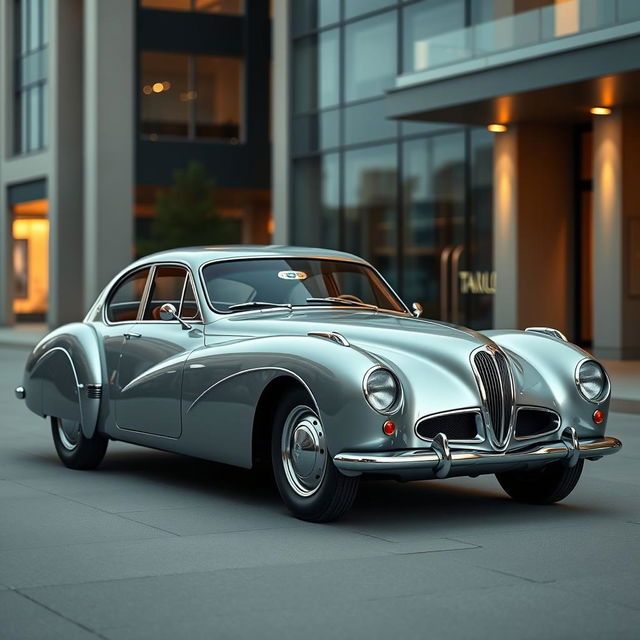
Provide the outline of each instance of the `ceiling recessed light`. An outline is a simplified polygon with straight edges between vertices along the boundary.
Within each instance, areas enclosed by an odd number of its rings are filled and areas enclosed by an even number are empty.
[[[487,129],[492,132],[497,133],[502,133],[507,131],[507,126],[503,124],[494,123],[487,126]]]
[[[593,115],[598,115],[602,116],[605,115],[609,115],[612,113],[612,109],[607,107],[592,107],[589,112]]]

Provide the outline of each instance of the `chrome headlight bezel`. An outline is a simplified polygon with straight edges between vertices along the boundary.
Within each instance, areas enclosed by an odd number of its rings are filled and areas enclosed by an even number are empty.
[[[380,365],[376,365],[367,371],[363,379],[362,387],[365,398],[370,407],[382,415],[390,415],[397,412],[400,408],[402,397],[402,387],[396,375],[386,367]],[[385,404],[375,400],[376,393],[384,393],[379,390],[377,391],[371,389],[372,376],[378,376],[382,373],[389,377],[386,379],[393,382],[394,389],[393,398],[389,403]]]
[[[575,370],[575,384],[581,396],[587,401],[593,404],[600,404],[609,397],[611,387],[609,378],[603,366],[598,362],[590,358],[585,358],[578,363]],[[598,369],[601,376],[601,380],[600,387],[597,393],[593,394],[588,392],[585,387],[585,376],[583,373],[583,367],[594,367]]]

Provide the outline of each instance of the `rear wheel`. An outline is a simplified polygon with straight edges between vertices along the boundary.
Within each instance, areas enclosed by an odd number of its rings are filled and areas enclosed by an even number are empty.
[[[69,468],[81,470],[95,469],[100,463],[106,452],[108,440],[97,433],[91,438],[87,438],[82,434],[81,423],[73,420],[51,417],[52,434],[56,450],[61,461]]]
[[[527,471],[515,471],[496,474],[496,478],[502,487],[514,500],[532,504],[551,504],[562,500],[572,492],[580,478],[584,464],[584,460],[580,459],[574,467],[568,467],[561,462],[556,462],[537,470]]]
[[[277,409],[272,430],[272,462],[276,483],[282,499],[295,516],[301,519],[316,522],[325,522],[337,519],[351,507],[357,493],[359,478],[347,477],[340,473],[333,463],[327,449],[324,428],[307,393],[299,388],[286,394]]]

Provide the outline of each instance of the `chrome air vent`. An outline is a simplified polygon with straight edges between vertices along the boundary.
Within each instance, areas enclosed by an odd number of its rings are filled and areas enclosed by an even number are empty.
[[[94,399],[100,399],[102,396],[102,385],[98,384],[86,384],[87,394],[88,397]]]
[[[513,384],[507,358],[500,350],[491,346],[476,351],[473,355],[472,361],[478,384],[484,405],[485,417],[489,421],[488,430],[492,436],[493,443],[500,449],[507,443],[513,410],[514,400]]]
[[[538,437],[552,433],[558,430],[561,424],[561,417],[555,412],[544,408],[536,407],[520,407],[517,411],[515,430],[515,435],[516,439],[521,440]]]
[[[449,412],[423,418],[416,424],[416,434],[421,438],[427,440],[431,440],[439,433],[444,433],[449,441],[461,441],[465,442],[472,441],[476,441],[479,437],[479,432],[482,422],[481,413],[477,410],[472,410]]]

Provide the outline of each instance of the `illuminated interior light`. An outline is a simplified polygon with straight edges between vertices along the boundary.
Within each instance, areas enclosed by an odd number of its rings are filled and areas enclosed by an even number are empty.
[[[603,116],[609,115],[612,113],[612,109],[608,107],[593,107],[589,110],[592,115],[596,115]]]
[[[508,127],[504,124],[492,123],[487,126],[487,129],[492,132],[497,133],[502,133],[507,131]]]
[[[171,83],[168,81],[164,81],[162,82],[163,90],[166,91],[170,90],[171,86]]]
[[[145,85],[142,90],[145,95],[150,95],[153,91],[151,86],[149,85]]]
[[[152,89],[154,93],[161,93],[164,89],[163,83],[161,82],[157,82],[152,85]]]

